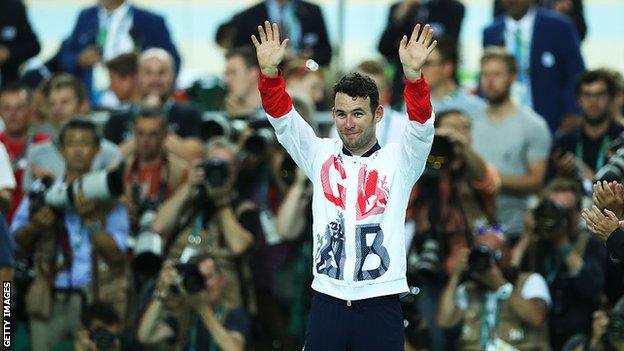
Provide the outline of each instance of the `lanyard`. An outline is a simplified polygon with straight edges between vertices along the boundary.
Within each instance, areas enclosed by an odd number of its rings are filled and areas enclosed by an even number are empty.
[[[605,135],[602,140],[595,166],[595,171],[599,170],[605,163],[605,156],[607,153],[609,145],[611,140],[609,135]],[[584,162],[584,154],[583,139],[582,134],[579,140],[576,145],[576,157],[579,161]]]
[[[109,28],[112,24],[113,16],[114,15],[106,13],[99,16],[99,25],[98,32],[96,40],[96,46],[101,50],[103,55],[106,48],[106,44],[108,39]],[[117,29],[115,32],[116,37],[112,39],[114,44],[116,44],[112,46],[114,47],[119,43],[120,39],[123,34],[122,28],[127,22],[132,20],[132,10],[128,8],[122,19],[118,22]]]
[[[199,321],[199,317],[197,313],[193,313],[192,318],[190,334],[189,341],[189,346],[188,351],[197,351],[196,345],[197,341],[197,330],[200,326]],[[223,311],[221,307],[219,307],[214,311],[217,321],[221,322]],[[209,349],[209,351],[218,351],[218,348],[211,334]]]
[[[488,293],[483,293],[483,301],[481,317],[481,326],[480,335],[482,350],[486,350],[493,340],[496,333],[496,329],[498,321],[498,298],[495,293],[492,299],[488,299]]]

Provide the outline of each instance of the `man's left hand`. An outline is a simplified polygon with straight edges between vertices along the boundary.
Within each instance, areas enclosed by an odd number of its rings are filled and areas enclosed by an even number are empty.
[[[87,200],[81,191],[75,198],[75,204],[76,210],[80,216],[85,222],[89,222],[100,221],[104,220],[106,213],[102,210],[102,206],[98,206],[98,202]]]
[[[417,23],[409,39],[405,34],[400,42],[399,51],[399,55],[403,68],[404,73],[408,80],[415,81],[419,79],[421,74],[420,70],[431,53],[437,45],[437,41],[433,40],[433,32],[428,24],[420,31],[421,25]]]

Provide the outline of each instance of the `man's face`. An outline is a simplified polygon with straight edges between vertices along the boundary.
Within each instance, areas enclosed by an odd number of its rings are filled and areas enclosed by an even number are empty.
[[[60,87],[50,91],[49,98],[49,111],[51,119],[58,123],[62,123],[80,114],[81,112],[81,104],[73,89],[70,87]]]
[[[471,140],[471,124],[469,119],[465,115],[458,113],[453,113],[446,116],[440,123],[438,128],[443,129],[447,129],[455,131],[459,134],[464,138],[470,142]]]
[[[585,122],[591,125],[600,123],[611,116],[609,112],[613,101],[609,94],[607,86],[604,81],[599,80],[592,83],[582,85],[580,89],[578,100],[584,117]]]
[[[509,98],[512,84],[515,80],[515,75],[510,72],[505,62],[498,59],[491,59],[484,62],[481,67],[481,83],[483,94],[490,104],[497,105],[505,101]]]
[[[110,84],[110,88],[121,102],[125,102],[129,101],[132,97],[133,92],[137,84],[137,76],[133,75],[123,76],[113,71],[109,71]]]
[[[139,117],[136,121],[134,129],[134,137],[136,142],[137,152],[139,159],[147,161],[151,161],[160,155],[164,147],[164,141],[166,136],[165,127],[163,124],[163,120],[159,118],[143,118]]]
[[[505,12],[515,19],[519,19],[523,17],[531,6],[533,0],[501,0],[502,5],[505,10]]]
[[[30,122],[30,112],[28,102],[28,95],[26,91],[22,90],[15,92],[6,92],[0,96],[0,115],[4,121],[6,130],[9,135],[20,135],[27,132]]]
[[[204,276],[204,287],[207,292],[207,296],[208,302],[216,302],[220,298],[222,289],[223,289],[225,282],[223,275],[216,268],[215,263],[213,259],[205,259],[198,264],[199,269],[200,273]]]
[[[293,78],[287,82],[288,88],[301,93],[310,98],[314,103],[318,103],[322,101],[324,93],[323,82],[319,74],[314,73],[310,73],[301,77]]]
[[[577,227],[580,218],[580,214],[576,207],[576,199],[575,194],[571,191],[557,191],[552,193],[548,197],[548,199],[560,206],[568,210],[568,212],[570,215],[569,219],[570,219],[572,223],[569,223],[568,227],[564,228],[556,233],[551,233],[551,235],[556,235],[550,238],[556,239],[558,234],[563,234],[567,235],[569,230]]]
[[[107,8],[115,8],[124,2],[124,0],[99,0],[99,3],[103,6]]]
[[[427,59],[422,69],[423,74],[427,81],[431,87],[435,87],[440,84],[451,78],[448,72],[453,70],[449,70],[449,64],[443,61],[442,57],[440,54],[439,50],[434,50]]]
[[[258,79],[258,70],[254,67],[247,67],[243,59],[239,56],[233,56],[226,60],[225,73],[225,83],[230,94],[238,99],[242,99],[246,97],[251,93],[255,93]]]
[[[358,97],[354,98],[344,93],[338,92],[335,97],[335,102],[333,110],[333,118],[339,135],[345,147],[352,152],[367,151],[362,149],[373,142],[371,141],[376,138],[375,129],[377,124],[381,119],[383,115],[383,108],[379,105],[375,111],[375,115],[371,110],[370,103],[370,99]]]
[[[68,169],[73,172],[80,174],[84,174],[89,172],[93,160],[99,150],[99,145],[95,143],[93,132],[89,130],[81,129],[66,129],[63,143],[61,146],[61,151]]]
[[[173,88],[174,80],[174,74],[173,67],[165,60],[155,57],[150,57],[139,62],[138,81],[142,97],[145,97],[149,95],[155,95],[161,98],[161,102],[165,100],[169,97]]]

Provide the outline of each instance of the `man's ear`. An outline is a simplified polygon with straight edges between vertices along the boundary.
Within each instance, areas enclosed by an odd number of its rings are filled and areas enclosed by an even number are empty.
[[[382,105],[379,105],[375,110],[374,115],[375,122],[378,123],[382,120],[384,112],[384,109]]]
[[[335,114],[335,107],[332,107],[331,110],[332,119],[334,122],[334,124],[336,119]]]

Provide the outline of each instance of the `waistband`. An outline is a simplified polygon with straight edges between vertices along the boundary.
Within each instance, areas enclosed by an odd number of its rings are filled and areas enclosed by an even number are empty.
[[[314,297],[333,303],[349,306],[365,306],[376,305],[386,303],[392,303],[401,301],[398,294],[387,295],[358,300],[343,300],[314,290]]]

